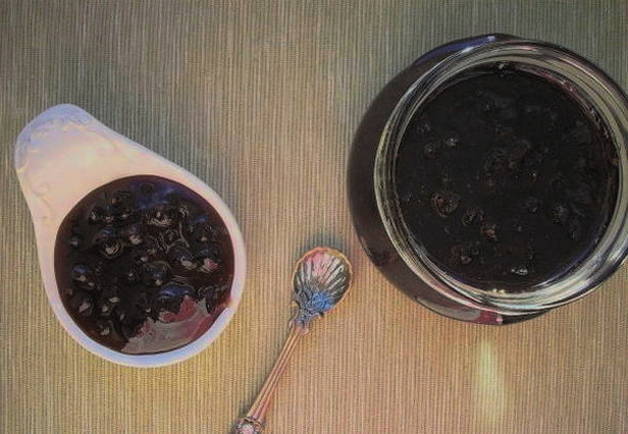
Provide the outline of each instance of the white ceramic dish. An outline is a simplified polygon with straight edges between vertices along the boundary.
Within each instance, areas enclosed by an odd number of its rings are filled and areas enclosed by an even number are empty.
[[[15,168],[32,217],[35,231],[41,273],[47,295],[55,315],[70,335],[87,350],[111,362],[134,367],[155,367],[175,363],[196,355],[216,339],[229,323],[238,306],[244,286],[246,262],[244,242],[238,226],[231,212],[218,194],[195,176],[182,168],[105,126],[88,113],[76,106],[65,104],[52,107],[33,119],[18,136],[15,149]],[[54,249],[58,229],[65,216],[79,200],[96,188],[114,180],[135,175],[155,175],[175,181],[191,189],[207,201],[221,217],[229,233],[234,252],[234,275],[228,305],[208,330],[196,340],[180,348],[163,353],[135,355],[125,354],[110,349],[94,341],[79,328],[65,309],[58,291],[54,270]]]

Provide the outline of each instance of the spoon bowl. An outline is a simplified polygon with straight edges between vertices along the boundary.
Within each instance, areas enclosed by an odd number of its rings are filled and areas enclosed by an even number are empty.
[[[294,300],[298,306],[298,310],[294,320],[299,326],[306,328],[314,318],[325,315],[337,306],[346,296],[349,291],[352,277],[352,270],[351,265],[347,258],[338,250],[327,247],[317,247],[303,255],[296,265],[294,273]]]

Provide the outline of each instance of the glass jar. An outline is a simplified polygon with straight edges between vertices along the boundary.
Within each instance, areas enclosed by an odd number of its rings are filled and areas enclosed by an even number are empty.
[[[355,227],[368,256],[390,281],[417,301],[439,313],[456,319],[486,324],[504,324],[530,318],[583,297],[592,291],[621,265],[628,252],[628,98],[604,72],[582,57],[556,45],[504,35],[487,35],[449,43],[424,55],[390,82],[369,108],[355,137],[349,164],[349,198]],[[614,211],[607,229],[593,250],[577,267],[534,286],[522,292],[486,291],[460,281],[443,271],[412,245],[411,237],[402,221],[393,186],[394,163],[399,145],[409,121],[425,101],[439,89],[467,70],[482,66],[509,66],[537,75],[558,85],[583,107],[614,144],[619,159],[618,195]]]

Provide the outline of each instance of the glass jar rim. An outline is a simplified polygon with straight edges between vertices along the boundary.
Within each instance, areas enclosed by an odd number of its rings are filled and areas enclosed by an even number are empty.
[[[374,176],[375,194],[378,210],[387,234],[397,252],[409,268],[428,285],[450,298],[469,307],[488,309],[504,314],[519,314],[538,311],[562,305],[585,296],[617,269],[625,259],[628,251],[628,99],[621,89],[602,71],[586,59],[562,47],[539,41],[516,39],[501,41],[489,39],[488,43],[463,48],[445,57],[416,79],[399,101],[388,119],[381,135],[375,160]],[[593,113],[604,127],[617,151],[619,170],[617,198],[614,212],[605,232],[591,253],[577,265],[561,276],[538,284],[523,292],[509,292],[499,288],[491,290],[481,289],[460,281],[444,272],[413,244],[412,238],[401,217],[395,196],[393,183],[396,152],[409,122],[423,102],[461,73],[469,69],[490,64],[499,66],[507,64],[521,67],[555,81]]]

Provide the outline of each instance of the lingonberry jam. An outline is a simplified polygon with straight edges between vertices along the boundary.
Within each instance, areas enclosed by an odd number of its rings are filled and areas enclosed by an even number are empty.
[[[144,354],[164,352],[186,345],[207,331],[228,301],[233,275],[233,251],[228,233],[219,215],[204,199],[188,188],[176,182],[155,176],[134,176],[117,180],[96,189],[85,196],[69,213],[60,226],[55,245],[55,272],[60,295],[66,309],[80,328],[94,340],[116,351],[132,354]]]
[[[604,232],[615,207],[618,184],[617,154],[612,143],[581,105],[556,84],[529,72],[515,69],[482,68],[466,72],[422,105],[412,119],[399,146],[395,170],[395,190],[405,225],[418,246],[441,269],[462,281],[482,289],[502,288],[508,291],[521,291],[569,271],[590,253]]]

